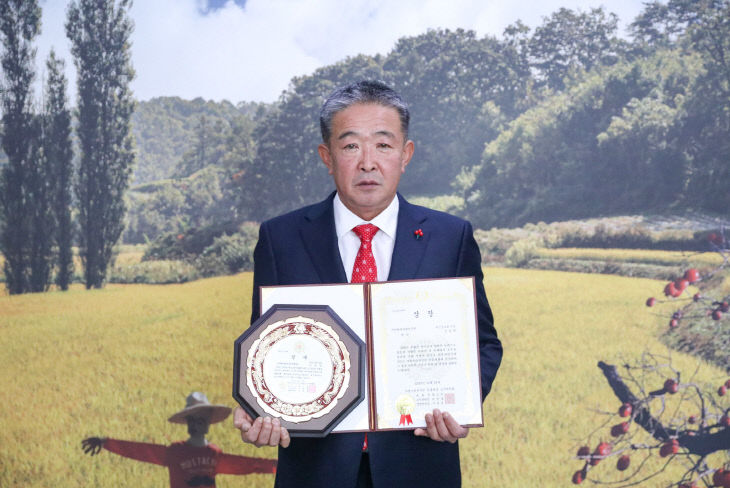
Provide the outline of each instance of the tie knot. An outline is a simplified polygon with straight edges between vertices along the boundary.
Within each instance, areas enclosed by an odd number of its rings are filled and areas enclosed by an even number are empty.
[[[361,242],[371,242],[373,237],[379,229],[378,227],[372,224],[364,224],[356,226],[352,229],[355,234],[360,238]]]

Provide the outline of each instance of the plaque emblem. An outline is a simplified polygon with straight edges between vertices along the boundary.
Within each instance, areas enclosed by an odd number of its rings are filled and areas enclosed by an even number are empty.
[[[332,327],[307,317],[297,316],[273,323],[264,329],[248,351],[246,373],[248,386],[256,395],[256,400],[266,413],[293,422],[302,422],[323,416],[331,411],[344,393],[350,381],[350,353]]]

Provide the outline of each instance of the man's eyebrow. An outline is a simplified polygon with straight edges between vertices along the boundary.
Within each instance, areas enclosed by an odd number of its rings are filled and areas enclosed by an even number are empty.
[[[358,133],[354,131],[346,131],[339,135],[337,139],[340,140],[344,139],[351,136],[356,136]]]
[[[379,135],[383,136],[393,139],[397,138],[395,137],[397,136],[393,133],[389,131],[385,130],[375,131],[375,135]]]
[[[374,135],[379,136],[384,136],[392,139],[396,138],[395,134],[389,131],[385,130],[375,131]],[[360,134],[355,131],[346,131],[339,135],[337,139],[341,140],[351,136],[356,136]]]

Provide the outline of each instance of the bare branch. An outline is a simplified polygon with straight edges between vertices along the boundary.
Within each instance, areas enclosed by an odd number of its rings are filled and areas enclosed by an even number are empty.
[[[696,430],[686,430],[666,427],[656,418],[652,416],[648,408],[632,392],[618,373],[615,366],[599,361],[598,366],[602,371],[617,398],[623,403],[628,403],[632,405],[635,413],[634,422],[642,427],[646,432],[659,441],[666,442],[672,439],[677,439],[679,445],[692,454],[703,457],[717,451],[730,449],[730,429],[724,428],[711,434],[708,429]]]

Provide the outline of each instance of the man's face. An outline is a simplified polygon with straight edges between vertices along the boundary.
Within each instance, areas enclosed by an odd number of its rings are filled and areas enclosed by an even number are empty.
[[[367,221],[371,220],[386,208],[395,196],[400,178],[413,154],[414,146],[413,141],[406,141],[401,128],[400,119],[396,109],[373,103],[357,103],[339,112],[334,116],[329,144],[321,144],[318,148],[319,155],[333,177],[339,196],[346,207],[360,217]]]
[[[188,432],[190,436],[195,436],[197,435],[204,436],[208,433],[209,425],[210,425],[208,417],[204,416],[189,416],[187,418]]]

